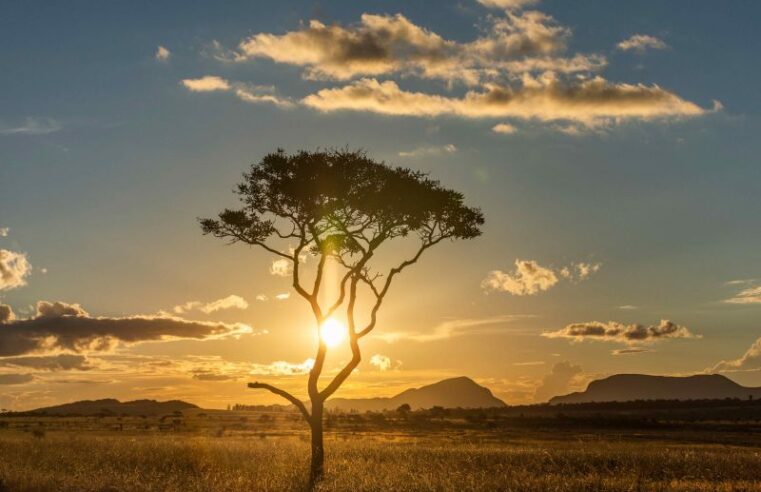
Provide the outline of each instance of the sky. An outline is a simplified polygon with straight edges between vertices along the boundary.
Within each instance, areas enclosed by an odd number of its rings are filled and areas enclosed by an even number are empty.
[[[276,396],[245,389],[247,380],[269,381],[305,398],[305,382],[317,341],[308,305],[291,289],[288,273],[267,252],[202,236],[197,220],[236,204],[232,190],[246,168],[279,147],[289,152],[337,147],[362,149],[377,160],[422,171],[464,194],[468,205],[480,208],[487,219],[481,238],[438,245],[398,278],[382,308],[376,330],[362,341],[363,361],[336,397],[386,396],[448,377],[468,375],[511,404],[538,402],[584,387],[591,380],[620,372],[675,375],[719,372],[745,385],[761,386],[761,140],[759,39],[755,32],[761,4],[750,0],[725,3],[712,0],[634,2],[523,0],[269,2],[5,2],[0,23],[0,160],[0,407],[18,410],[82,399],[180,398],[214,409],[237,403],[279,403]],[[350,355],[343,343],[330,352],[324,380],[341,368]]]

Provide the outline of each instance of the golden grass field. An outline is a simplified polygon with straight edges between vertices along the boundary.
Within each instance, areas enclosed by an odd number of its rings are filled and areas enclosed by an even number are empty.
[[[324,491],[397,490],[467,491],[472,490],[537,491],[717,491],[761,490],[761,447],[753,439],[744,443],[739,435],[723,434],[712,443],[711,434],[682,431],[663,434],[628,431],[561,430],[546,428],[479,429],[443,426],[420,429],[388,427],[362,430],[358,426],[331,430],[327,436],[326,478],[316,488]],[[18,491],[261,491],[305,490],[309,452],[308,438],[296,420],[284,416],[271,420],[229,418],[224,430],[216,424],[196,425],[187,417],[173,429],[160,430],[138,425],[141,419],[18,419],[0,430],[0,489]]]

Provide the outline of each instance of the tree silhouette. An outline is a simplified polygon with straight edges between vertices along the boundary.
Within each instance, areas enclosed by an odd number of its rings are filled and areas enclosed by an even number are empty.
[[[281,148],[252,166],[236,189],[243,206],[236,210],[225,209],[216,219],[200,219],[203,233],[259,247],[287,262],[292,272],[292,287],[310,306],[316,322],[318,346],[307,384],[310,407],[288,392],[269,384],[257,382],[247,384],[251,388],[265,389],[286,399],[298,409],[311,428],[311,480],[313,484],[323,475],[323,403],[339,388],[361,361],[360,340],[375,328],[378,312],[395,277],[405,269],[416,263],[426,250],[447,239],[470,239],[479,236],[484,219],[480,210],[463,205],[463,194],[443,187],[423,173],[374,161],[361,151],[335,150],[287,154]],[[323,389],[318,386],[328,348],[319,331],[328,318],[344,308],[352,357]],[[370,262],[383,244],[394,239],[415,241],[415,248],[408,258],[382,272]],[[333,262],[341,273],[337,278],[335,299],[327,303],[318,301],[327,262]],[[300,263],[306,253],[317,258],[313,281],[303,281]],[[360,289],[370,298],[369,311],[361,323],[357,317],[357,300]],[[289,242],[297,244],[290,250],[281,250],[274,243]]]

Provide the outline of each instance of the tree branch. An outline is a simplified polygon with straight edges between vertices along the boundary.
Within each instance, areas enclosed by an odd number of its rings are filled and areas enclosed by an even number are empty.
[[[311,421],[311,417],[304,403],[291,394],[286,391],[266,383],[255,382],[247,384],[249,388],[258,389],[265,389],[284,398],[296,406],[308,423]]]

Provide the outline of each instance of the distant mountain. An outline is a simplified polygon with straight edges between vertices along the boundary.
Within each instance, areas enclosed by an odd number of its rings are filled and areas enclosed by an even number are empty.
[[[140,400],[121,402],[115,399],[102,399],[98,400],[88,400],[42,408],[26,412],[26,414],[63,416],[68,415],[80,415],[84,416],[101,415],[147,415],[151,416],[168,414],[177,411],[181,411],[198,408],[197,406],[180,400],[174,400],[161,402],[154,400]]]
[[[403,404],[409,404],[413,410],[438,406],[446,408],[481,408],[502,407],[506,406],[503,401],[495,397],[488,388],[479,385],[469,378],[465,377],[458,377],[445,380],[429,385],[414,389],[410,389],[390,398],[351,399],[339,398],[328,400],[325,406],[329,409],[347,411],[356,410],[360,412],[387,410],[394,410]]]
[[[552,398],[549,404],[572,403],[667,399],[675,400],[740,398],[745,399],[751,398],[756,399],[761,398],[761,388],[752,388],[742,386],[722,375],[697,375],[685,377],[675,377],[629,374],[620,374],[591,382],[585,391]]]

